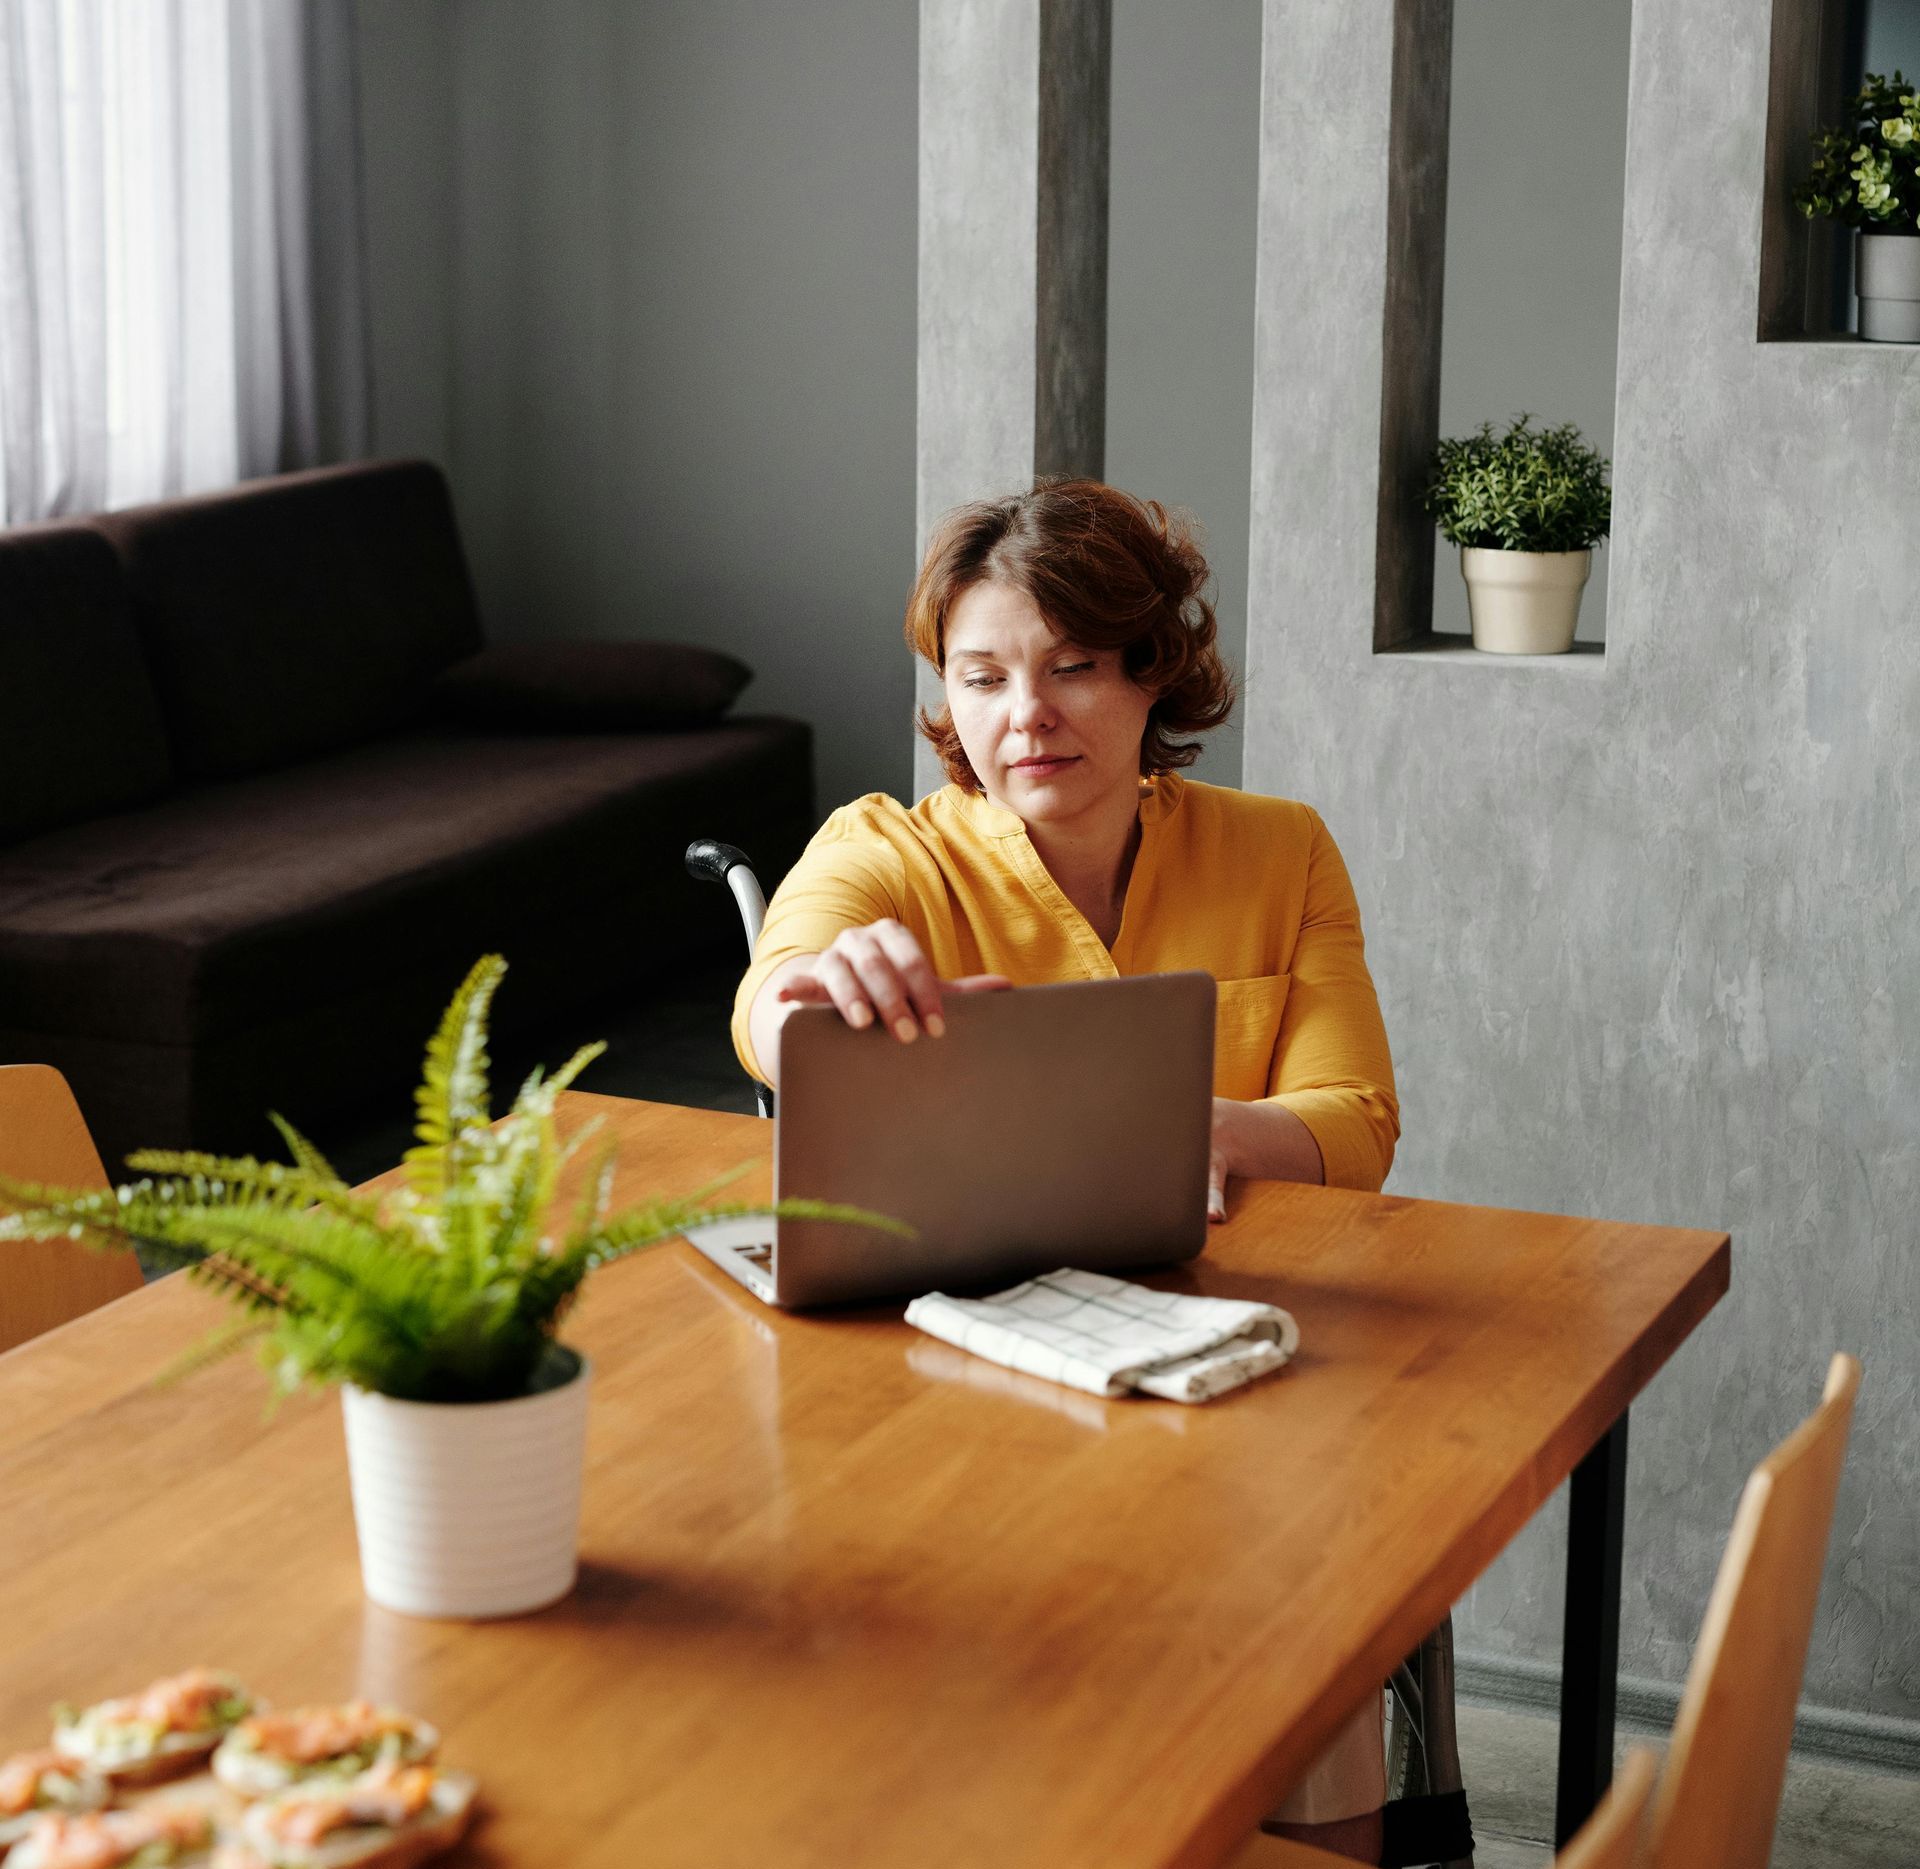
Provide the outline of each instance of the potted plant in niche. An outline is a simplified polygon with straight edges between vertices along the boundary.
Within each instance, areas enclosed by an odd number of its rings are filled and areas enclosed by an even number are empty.
[[[1848,105],[1845,124],[1814,134],[1812,174],[1794,192],[1794,201],[1808,218],[1830,218],[1855,230],[1855,283],[1859,304],[1858,335],[1874,341],[1920,342],[1920,101],[1920,91],[1897,70],[1890,81],[1870,73]]]
[[[1446,538],[1460,549],[1475,649],[1508,654],[1562,654],[1572,647],[1581,595],[1591,573],[1592,546],[1607,535],[1611,521],[1607,461],[1584,443],[1574,424],[1537,430],[1524,412],[1499,436],[1487,422],[1472,435],[1437,443],[1422,501]]]
[[[506,962],[485,956],[460,987],[429,1044],[402,1186],[382,1197],[353,1192],[306,1139],[276,1115],[291,1163],[152,1150],[128,1158],[140,1178],[115,1189],[74,1192],[0,1181],[0,1238],[72,1238],[103,1249],[134,1248],[233,1300],[241,1312],[174,1365],[171,1375],[255,1343],[278,1393],[310,1386],[341,1386],[355,1517],[366,1593],[382,1606],[419,1616],[494,1617],[534,1610],[565,1595],[575,1580],[589,1364],[558,1339],[558,1327],[593,1271],[707,1220],[752,1215],[836,1217],[906,1233],[895,1221],[815,1202],[715,1207],[707,1190],[611,1213],[612,1152],[588,1158],[581,1199],[556,1212],[560,1171],[591,1142],[591,1124],[562,1146],[555,1127],[556,1098],[605,1047],[588,1045],[550,1076],[535,1070],[500,1123],[490,1123],[486,1018]]]

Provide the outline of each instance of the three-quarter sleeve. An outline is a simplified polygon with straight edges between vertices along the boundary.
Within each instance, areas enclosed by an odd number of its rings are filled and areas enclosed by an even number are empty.
[[[1372,980],[1366,966],[1358,906],[1344,861],[1319,816],[1309,811],[1312,831],[1304,908],[1290,967],[1291,975],[1269,1087],[1269,1097],[1292,1111],[1310,1130],[1320,1150],[1326,1185],[1378,1192],[1390,1168],[1399,1132],[1399,1110],[1386,1034]]]
[[[883,842],[862,837],[857,805],[835,812],[813,839],[771,898],[751,962],[737,989],[731,1028],[737,1055],[746,1071],[762,1082],[769,1081],[753,1053],[749,1028],[750,1008],[768,976],[789,959],[821,952],[844,930],[904,914],[905,880],[900,858]]]

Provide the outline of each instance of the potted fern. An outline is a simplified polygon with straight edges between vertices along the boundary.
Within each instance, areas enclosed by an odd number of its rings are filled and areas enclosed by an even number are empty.
[[[1858,335],[1871,341],[1920,342],[1920,92],[1897,69],[1890,80],[1869,73],[1860,91],[1848,101],[1845,124],[1814,134],[1811,175],[1793,191],[1795,203],[1808,218],[1829,218],[1855,230],[1855,283],[1859,304]]]
[[[72,1238],[102,1249],[133,1249],[233,1300],[240,1310],[172,1368],[173,1375],[250,1344],[259,1349],[276,1392],[340,1386],[364,1586],[373,1601],[406,1614],[486,1618],[526,1612],[563,1597],[574,1582],[590,1365],[557,1334],[584,1281],[599,1268],[712,1219],[753,1215],[842,1218],[904,1234],[908,1228],[860,1211],[795,1200],[764,1207],[710,1205],[712,1190],[611,1213],[612,1153],[605,1148],[587,1164],[584,1195],[568,1212],[555,1211],[560,1170],[591,1140],[590,1128],[562,1146],[555,1131],[556,1098],[605,1047],[588,1045],[550,1076],[535,1070],[501,1122],[490,1122],[486,1020],[506,962],[487,955],[467,975],[428,1046],[403,1186],[382,1198],[353,1192],[312,1144],[276,1115],[290,1163],[152,1150],[128,1158],[139,1178],[112,1190],[71,1191],[0,1181],[1,1239]]]
[[[1524,412],[1500,436],[1485,422],[1471,437],[1440,440],[1432,457],[1422,504],[1448,540],[1460,548],[1461,573],[1467,585],[1473,644],[1477,650],[1506,654],[1560,654],[1572,649],[1582,593],[1591,573],[1592,546],[1606,536],[1611,522],[1607,461],[1584,443],[1574,424],[1536,430]]]

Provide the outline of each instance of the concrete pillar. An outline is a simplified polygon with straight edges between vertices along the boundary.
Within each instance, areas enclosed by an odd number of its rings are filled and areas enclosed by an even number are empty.
[[[1411,433],[1430,296],[1419,289],[1418,140],[1444,148],[1443,58],[1406,34],[1430,0],[1266,0],[1244,782],[1319,808],[1352,869],[1399,1080],[1404,1126],[1390,1188],[1409,1195],[1731,1230],[1736,1242],[1735,1296],[1679,1351],[1635,1413],[1621,1666],[1644,1706],[1670,1706],[1699,1628],[1730,1511],[1752,1461],[1810,1409],[1829,1348],[1857,1350],[1910,1419],[1920,1211],[1920,739],[1919,540],[1910,467],[1920,455],[1920,349],[1843,340],[1785,341],[1808,324],[1806,272],[1767,243],[1790,223],[1784,197],[1814,0],[1633,0],[1606,653],[1535,659],[1389,653],[1404,636],[1380,625],[1398,503],[1388,463]],[[1844,1757],[1912,1759],[1920,1728],[1920,1508],[1911,1431],[1855,1435],[1804,1692],[1803,1727]],[[1558,1660],[1563,1517],[1545,1513],[1514,1542],[1455,1613],[1463,1674],[1485,1691],[1530,1694]],[[1428,531],[1401,570],[1408,581],[1434,556]]]
[[[1326,8],[1267,0],[1264,29],[1247,702],[1248,785],[1257,786],[1253,741],[1274,731],[1265,704],[1284,703],[1297,654],[1386,650],[1431,634],[1432,529],[1417,500],[1421,467],[1438,430],[1452,0],[1363,0]]]
[[[1104,465],[1108,158],[1111,45],[1110,0],[922,0],[920,15],[919,285],[916,557],[941,514],[960,502],[1018,489],[1042,474],[1101,474]],[[915,790],[921,794],[944,780],[930,752],[916,735]],[[938,683],[923,665],[915,699],[937,704]]]

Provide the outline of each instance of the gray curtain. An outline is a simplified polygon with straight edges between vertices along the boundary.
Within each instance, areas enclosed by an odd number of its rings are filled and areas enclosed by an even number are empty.
[[[371,420],[352,0],[0,0],[0,520],[13,523],[184,493],[366,452]]]

